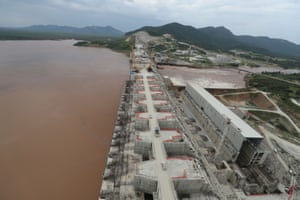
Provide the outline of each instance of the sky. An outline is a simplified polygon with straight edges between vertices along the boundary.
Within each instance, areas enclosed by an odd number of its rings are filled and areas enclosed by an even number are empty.
[[[173,22],[177,22],[187,25],[191,25],[197,28],[209,26],[224,26],[230,29],[234,34],[239,35],[267,36],[275,38],[282,38],[300,44],[300,0],[0,0],[0,27],[17,27],[42,24],[66,25],[80,27],[93,25],[100,26],[104,26],[109,25],[125,32],[139,28],[143,26],[158,26]]]

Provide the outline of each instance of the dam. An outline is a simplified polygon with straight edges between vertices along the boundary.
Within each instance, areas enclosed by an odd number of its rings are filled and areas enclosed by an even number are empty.
[[[262,168],[270,153],[269,149],[263,144],[264,137],[218,101],[203,88],[189,84],[183,92],[181,87],[171,91],[168,78],[161,75],[152,59],[147,53],[144,43],[136,36],[135,45],[131,55],[132,62],[129,79],[126,83],[123,91],[111,143],[103,176],[102,185],[99,196],[99,200],[133,199],[142,200],[152,199],[158,200],[266,200],[287,199],[287,194],[283,192],[277,194],[280,189],[278,180],[274,180],[262,172]],[[288,175],[283,170],[282,178]],[[179,102],[184,102],[184,108]]]
[[[218,199],[218,196],[213,192],[208,179],[207,172],[203,169],[202,164],[195,152],[194,148],[185,134],[185,130],[180,123],[170,99],[167,93],[162,77],[158,72],[150,70],[151,64],[151,60],[147,57],[142,45],[137,43],[135,50],[135,59],[133,59],[133,68],[139,73],[132,73],[124,89],[118,113],[118,118],[115,128],[111,145],[107,159],[107,163],[103,176],[102,186],[99,199],[145,199],[149,196],[154,199],[181,199],[185,196],[194,196],[194,198],[202,196],[208,199]]]

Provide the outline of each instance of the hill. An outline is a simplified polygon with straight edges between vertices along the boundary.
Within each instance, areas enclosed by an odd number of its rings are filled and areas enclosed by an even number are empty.
[[[49,32],[58,33],[74,33],[87,35],[91,35],[108,36],[119,37],[123,35],[123,32],[120,31],[110,26],[101,27],[99,26],[89,26],[81,28],[74,27],[68,26],[45,25],[44,25],[35,25],[33,26],[22,28],[22,30],[38,32],[46,32],[51,33]]]
[[[197,28],[190,26],[183,25],[178,23],[172,23],[157,27],[146,26],[134,31],[126,33],[126,36],[139,31],[145,31],[154,36],[160,36],[167,33],[172,35],[176,39],[180,41],[199,46],[210,50],[221,51],[227,51],[235,49],[239,49],[247,51],[250,51],[270,56],[276,56],[288,58],[293,59],[300,59],[300,45],[290,42],[286,40],[278,39],[274,39],[267,37],[241,36],[234,35],[231,31],[224,27],[213,27]]]
[[[10,39],[14,40],[31,39],[67,39],[71,38],[80,39],[98,39],[101,37],[120,37],[124,35],[124,33],[110,26],[103,27],[97,26],[91,26],[80,28],[68,26],[44,25],[35,25],[27,27],[19,28],[0,28],[0,39],[4,40],[8,40]]]
[[[296,58],[300,59],[300,45],[281,39],[274,39],[267,37],[262,37],[244,36],[237,36],[237,39],[244,44],[248,45],[249,46],[254,46],[260,48],[265,49],[279,56],[287,56],[291,58]]]

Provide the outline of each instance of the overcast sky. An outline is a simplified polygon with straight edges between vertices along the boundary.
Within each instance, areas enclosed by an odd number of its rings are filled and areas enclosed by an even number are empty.
[[[177,22],[196,27],[215,26],[224,26],[230,29],[234,33],[238,35],[243,34],[260,35],[286,39],[300,44],[300,0],[0,0],[0,26],[10,27],[25,26],[36,24],[70,25],[79,27],[91,25],[97,25],[101,26],[110,25],[123,31],[129,31],[147,25],[155,26],[173,22]]]

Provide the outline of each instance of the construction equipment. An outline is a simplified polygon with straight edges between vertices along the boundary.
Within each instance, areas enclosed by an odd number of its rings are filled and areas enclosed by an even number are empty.
[[[296,174],[295,171],[291,170],[289,170],[289,173],[291,177],[291,182],[290,187],[288,193],[288,200],[293,200],[295,195],[296,180],[295,178]]]

